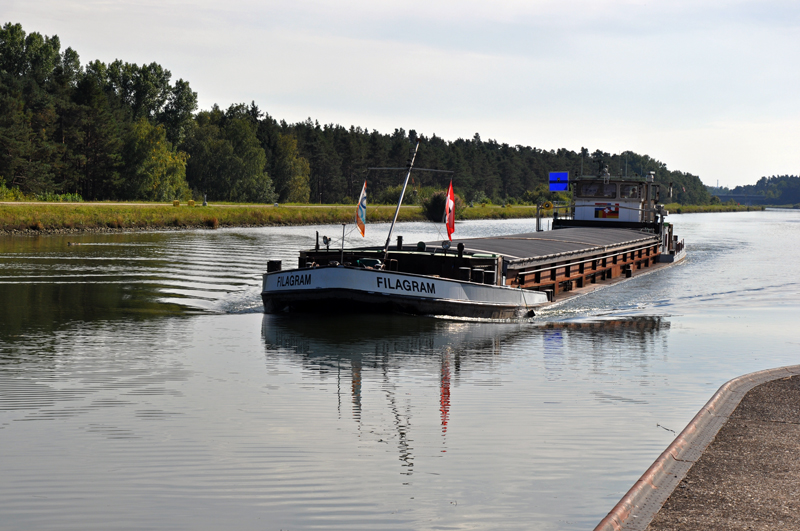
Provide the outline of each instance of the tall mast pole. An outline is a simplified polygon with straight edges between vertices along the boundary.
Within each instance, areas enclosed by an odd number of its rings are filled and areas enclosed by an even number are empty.
[[[384,259],[383,257],[384,266],[388,256],[388,252],[393,228],[396,222],[410,176],[415,160],[419,146],[420,141],[418,140],[412,157],[408,166],[408,171],[403,186],[396,210],[384,248]]]

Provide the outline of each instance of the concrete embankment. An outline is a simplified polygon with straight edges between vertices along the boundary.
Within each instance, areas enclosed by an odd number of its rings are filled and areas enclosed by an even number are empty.
[[[673,530],[800,529],[800,430],[800,364],[745,375],[724,384],[681,433],[597,527],[595,531],[628,530],[666,531]]]

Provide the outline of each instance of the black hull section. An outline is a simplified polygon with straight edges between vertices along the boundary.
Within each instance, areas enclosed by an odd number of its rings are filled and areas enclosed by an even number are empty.
[[[331,288],[314,290],[313,292],[299,290],[291,292],[272,293],[262,292],[265,313],[300,312],[311,313],[398,313],[418,315],[446,315],[458,317],[494,319],[520,318],[533,315],[533,310],[522,307],[461,301],[424,298],[361,292],[352,290]]]

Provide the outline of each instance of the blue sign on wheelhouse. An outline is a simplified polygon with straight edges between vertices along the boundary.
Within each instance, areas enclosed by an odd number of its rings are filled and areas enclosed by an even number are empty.
[[[549,189],[551,192],[560,191],[568,191],[568,172],[549,172]]]

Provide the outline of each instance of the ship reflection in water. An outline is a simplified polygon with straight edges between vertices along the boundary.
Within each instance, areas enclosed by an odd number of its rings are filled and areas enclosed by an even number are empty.
[[[446,453],[448,429],[451,425],[451,409],[461,406],[454,398],[453,389],[466,383],[478,386],[502,386],[507,379],[502,375],[516,369],[518,355],[538,358],[544,370],[537,376],[550,381],[563,379],[563,370],[589,363],[593,372],[618,369],[625,364],[634,364],[641,370],[656,344],[666,340],[665,331],[669,329],[669,321],[660,317],[596,318],[590,320],[557,322],[518,321],[514,322],[467,321],[396,315],[290,316],[264,315],[262,329],[268,360],[302,367],[305,381],[335,381],[338,418],[345,416],[348,402],[358,438],[373,436],[380,443],[395,442],[404,476],[414,473],[414,441],[430,440],[430,437],[411,436],[411,428],[433,430],[429,423],[413,421],[415,417],[429,416],[433,408],[438,409],[437,427],[441,440],[440,453]],[[615,401],[643,402],[594,390],[595,399],[602,402]],[[471,396],[462,392],[457,395],[471,402],[465,406],[469,415],[480,415]],[[365,403],[383,402],[384,412],[365,412]],[[558,404],[564,401],[556,397],[541,396],[543,404]],[[427,404],[408,397],[419,394],[427,396]],[[436,395],[420,391],[436,385]]]

